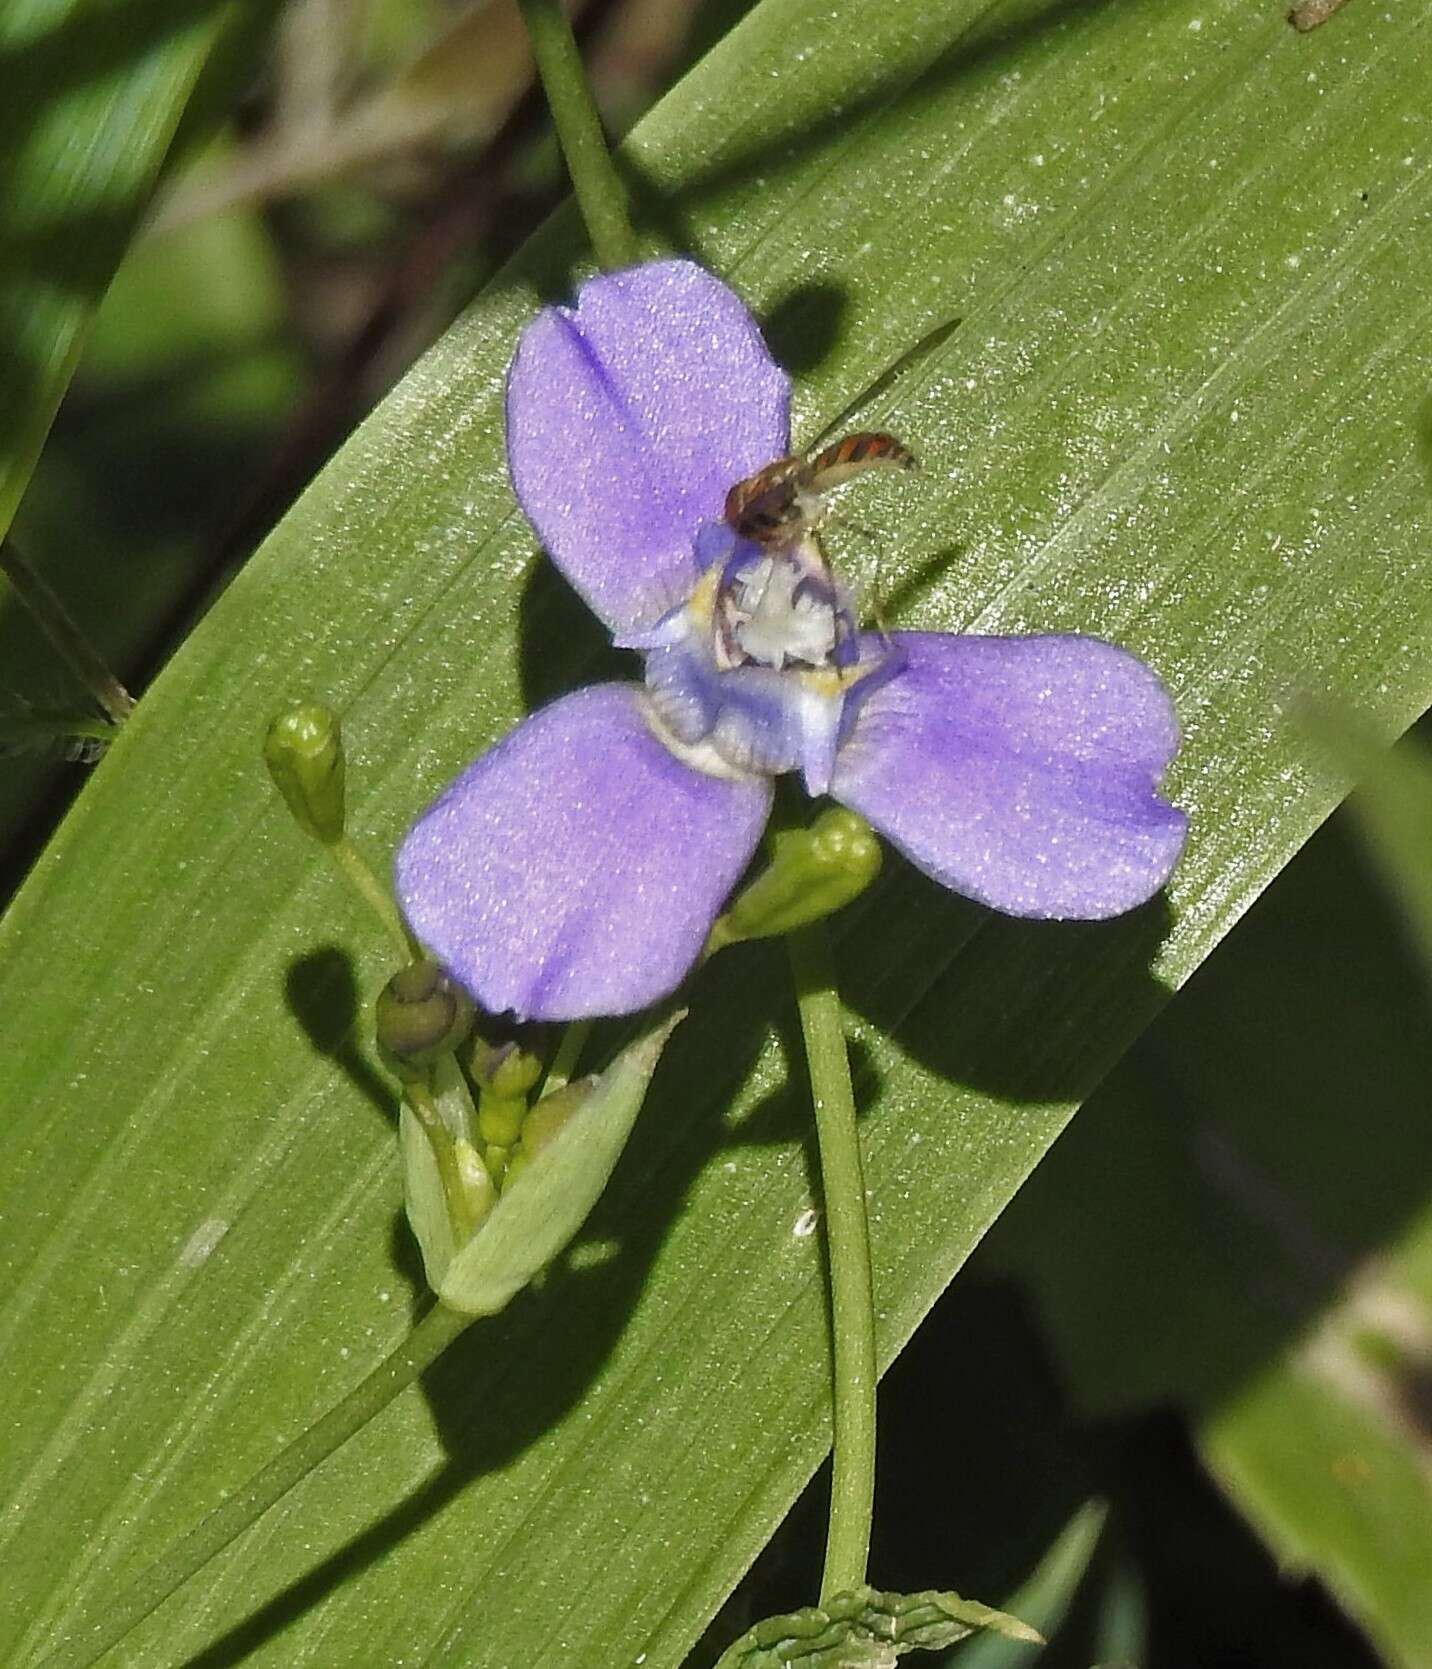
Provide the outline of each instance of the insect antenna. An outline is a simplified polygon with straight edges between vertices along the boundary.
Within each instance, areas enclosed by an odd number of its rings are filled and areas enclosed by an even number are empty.
[[[968,546],[958,544],[926,555],[886,595],[886,607],[894,614],[901,614],[915,601],[931,589],[968,552]]]
[[[814,452],[836,432],[858,426],[853,420],[891,390],[893,386],[929,356],[941,348],[962,322],[961,317],[954,317],[935,327],[897,358],[869,384],[814,437],[806,450]]]

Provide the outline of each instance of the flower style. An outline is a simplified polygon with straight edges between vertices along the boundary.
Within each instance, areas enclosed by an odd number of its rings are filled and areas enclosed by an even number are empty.
[[[722,517],[728,491],[789,452],[789,384],[738,297],[694,263],[671,259],[597,277],[582,287],[576,308],[546,307],[525,330],[507,382],[507,450],[516,496],[553,559],[622,645],[645,654],[645,684],[603,683],[557,700],[527,719],[469,766],[408,832],[396,860],[397,897],[414,933],[487,1010],[555,1021],[635,1011],[671,992],[690,968],[766,825],[774,775],[799,769],[807,789],[852,807],[936,882],[1010,915],[1045,918],[1107,918],[1139,905],[1162,887],[1181,851],[1187,820],[1156,791],[1179,737],[1171,702],[1155,674],[1130,653],[1087,635],[987,637],[921,632],[863,633],[811,536],[751,543]]]

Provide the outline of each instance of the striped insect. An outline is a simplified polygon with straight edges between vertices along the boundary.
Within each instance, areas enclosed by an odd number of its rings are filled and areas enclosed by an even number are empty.
[[[797,456],[783,457],[733,486],[726,495],[724,519],[740,537],[769,548],[790,546],[813,532],[823,516],[825,495],[865,469],[885,464],[909,470],[917,465],[913,454],[896,438],[883,432],[857,432],[844,437],[807,459]]]

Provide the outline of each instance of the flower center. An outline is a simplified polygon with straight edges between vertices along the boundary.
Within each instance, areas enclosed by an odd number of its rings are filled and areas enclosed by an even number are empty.
[[[806,539],[774,551],[739,550],[727,565],[718,584],[713,615],[713,650],[717,666],[724,671],[742,666],[826,668],[843,664],[851,657],[845,647],[853,644],[856,622],[814,539]]]
[[[710,524],[698,534],[696,550],[704,571],[685,603],[672,610],[638,646],[646,651],[645,683],[649,722],[664,744],[688,765],[714,775],[773,775],[799,769],[813,795],[828,790],[837,750],[866,694],[898,670],[902,659],[884,639],[860,638],[848,595],[833,576],[813,535],[765,546],[740,538],[727,524]]]

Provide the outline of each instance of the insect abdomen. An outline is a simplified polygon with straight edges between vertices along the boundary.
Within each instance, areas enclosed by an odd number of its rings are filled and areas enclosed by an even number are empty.
[[[810,489],[819,492],[833,488],[866,468],[884,464],[908,469],[916,466],[915,456],[891,434],[880,432],[858,432],[847,436],[824,449],[810,462]]]

